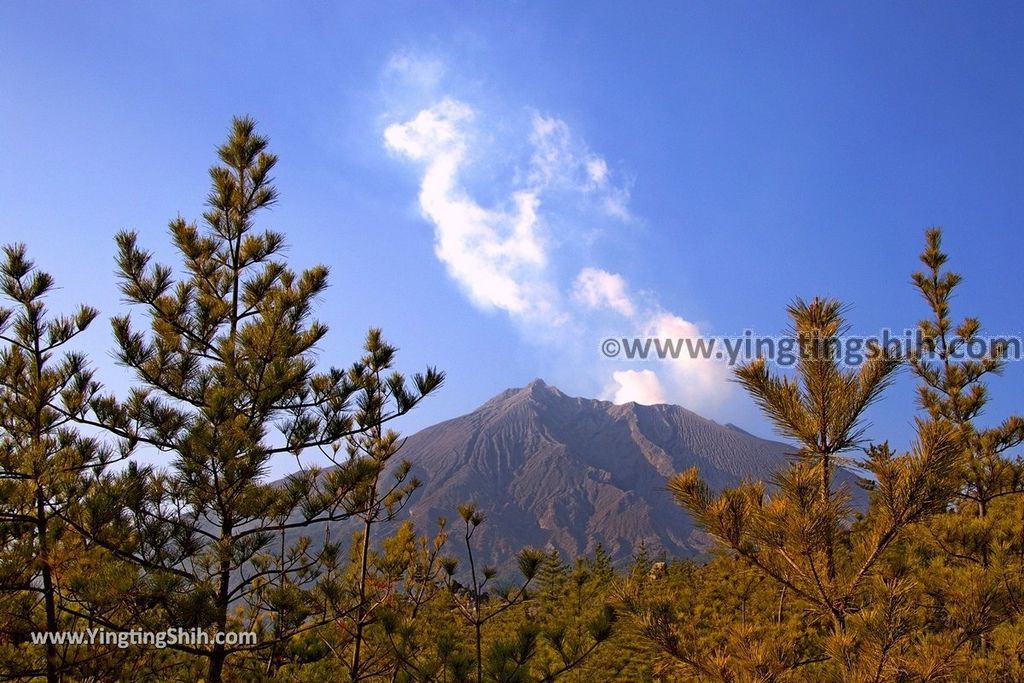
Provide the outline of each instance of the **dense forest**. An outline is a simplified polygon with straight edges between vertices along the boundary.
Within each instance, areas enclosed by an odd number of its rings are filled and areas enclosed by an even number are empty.
[[[179,264],[159,264],[132,231],[116,235],[116,268],[125,310],[111,318],[113,355],[133,376],[133,390],[117,396],[105,388],[76,344],[100,314],[89,306],[54,312],[46,304],[57,283],[16,243],[3,248],[0,319],[0,677],[12,680],[81,681],[555,681],[1024,681],[1024,466],[1013,451],[1024,442],[1024,418],[986,415],[987,383],[1006,363],[1006,347],[996,343],[985,357],[963,361],[957,351],[982,335],[981,322],[951,309],[960,276],[948,268],[939,229],[929,229],[913,283],[923,297],[920,349],[873,348],[856,368],[842,364],[835,342],[846,332],[842,303],[829,299],[795,300],[788,311],[800,354],[794,373],[779,373],[759,359],[737,367],[735,377],[793,448],[794,458],[770,483],[752,481],[726,491],[711,490],[693,469],[665,481],[668,489],[718,545],[704,563],[638,554],[625,566],[614,566],[600,547],[589,557],[561,558],[558,553],[522,548],[514,575],[474,559],[475,532],[489,520],[468,500],[432,529],[415,528],[400,515],[418,487],[415,460],[404,462],[399,419],[444,386],[442,371],[399,372],[396,349],[374,328],[367,333],[363,355],[346,367],[324,367],[317,359],[329,328],[315,318],[315,303],[328,292],[327,266],[295,272],[283,260],[284,235],[258,228],[259,215],[278,200],[272,177],[276,159],[250,119],[239,118],[218,153],[205,213],[196,224],[175,218],[168,230]],[[908,453],[865,441],[864,414],[901,371],[918,381],[917,404],[903,407],[916,424],[916,441]],[[38,637],[43,633],[181,633],[208,635],[143,644]],[[316,450],[333,466],[301,469],[276,486],[267,478],[270,461]],[[869,503],[857,509],[835,472],[852,467],[861,472]],[[135,456],[144,451],[162,453],[166,466],[142,466]],[[341,520],[356,532],[343,538],[330,536]]]

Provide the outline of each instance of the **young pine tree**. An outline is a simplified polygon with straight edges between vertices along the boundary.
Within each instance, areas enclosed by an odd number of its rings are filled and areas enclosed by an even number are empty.
[[[588,559],[578,557],[570,570],[557,556],[557,550],[547,555],[538,575],[542,584],[539,600],[543,612],[531,617],[540,620],[542,635],[540,661],[534,668],[538,680],[553,681],[565,675],[576,681],[587,680],[597,672],[584,672],[584,666],[595,652],[611,637],[616,614],[603,595],[608,587],[606,579],[592,573]]]
[[[587,562],[588,569],[598,582],[603,584],[611,581],[614,576],[614,569],[612,565],[611,558],[600,542],[596,544],[593,555]]]
[[[810,302],[798,301],[789,308],[800,353],[795,378],[772,374],[760,358],[737,369],[737,378],[783,435],[798,443],[797,460],[777,476],[778,491],[769,493],[761,483],[747,483],[719,494],[712,493],[694,469],[671,479],[668,486],[675,497],[713,537],[754,571],[770,579],[829,627],[823,630],[819,655],[849,680],[886,667],[897,644],[884,640],[896,632],[905,637],[906,610],[882,608],[887,604],[894,606],[907,595],[902,579],[887,577],[881,565],[889,550],[916,523],[944,510],[955,489],[956,443],[951,427],[944,421],[918,422],[918,440],[912,452],[896,456],[886,444],[867,448],[867,458],[861,465],[874,477],[871,504],[863,520],[853,525],[848,493],[834,486],[834,472],[846,453],[862,445],[864,411],[880,394],[901,362],[890,350],[873,347],[859,369],[843,368],[839,361],[839,339],[843,329],[841,308],[837,301],[817,299]]]
[[[302,538],[285,554],[273,546],[310,525],[352,517],[349,497],[380,472],[364,459],[347,460],[330,470],[304,469],[277,487],[265,481],[271,459],[318,447],[331,456],[352,433],[371,429],[407,412],[441,384],[444,375],[430,368],[407,385],[400,377],[393,378],[390,400],[368,422],[354,424],[349,400],[361,387],[362,373],[316,369],[314,354],[328,328],[312,318],[314,301],[327,290],[328,268],[320,265],[295,274],[281,258],[285,238],[278,232],[256,230],[255,218],[278,199],[270,176],[277,160],[250,118],[237,118],[218,154],[221,162],[210,169],[211,187],[202,229],[179,218],[169,224],[173,245],[181,258],[182,273],[154,261],[131,231],[118,234],[118,271],[125,300],[143,312],[149,331],[140,330],[128,314],[112,320],[119,362],[132,370],[138,384],[122,402],[109,397],[94,401],[92,422],[127,439],[172,455],[171,469],[134,468],[108,482],[108,494],[94,505],[82,526],[94,539],[149,573],[155,617],[175,626],[197,626],[221,633],[241,626],[232,622],[233,605],[243,606],[269,583],[282,587],[271,617],[276,625],[258,645],[214,643],[208,646],[178,646],[206,662],[206,681],[220,683],[230,655],[273,647],[298,631],[338,616],[329,598],[338,591],[293,591],[287,584],[294,576],[304,580],[325,555],[337,556],[330,543],[320,550]]]
[[[368,572],[368,581],[374,588],[366,593],[372,619],[368,620],[363,631],[365,649],[363,675],[398,681],[415,681],[444,680],[452,673],[454,638],[445,613],[448,604],[443,600],[445,588],[441,578],[445,558],[442,553],[447,539],[445,519],[440,519],[438,533],[432,539],[417,533],[411,521],[401,523],[394,533],[381,539],[379,552],[371,551],[371,566]],[[469,671],[468,657],[461,657],[462,670]],[[357,551],[353,561],[361,560]]]
[[[974,422],[982,414],[989,397],[985,379],[987,375],[998,375],[1005,366],[1008,349],[1004,340],[989,346],[981,343],[981,323],[975,318],[967,318],[955,326],[950,318],[950,301],[962,278],[958,273],[942,270],[949,257],[941,250],[941,231],[935,227],[926,232],[926,247],[920,258],[927,270],[913,273],[913,281],[929,306],[931,317],[918,324],[922,346],[909,359],[912,370],[921,381],[918,390],[919,404],[933,420],[944,420],[955,426],[962,451],[960,470],[963,485],[957,496],[973,505],[979,518],[985,518],[994,499],[1024,492],[1024,469],[1019,462],[1003,457],[1006,452],[1024,442],[1024,417],[1012,416],[995,426],[981,429]]]
[[[0,526],[0,620],[2,631],[13,639],[27,641],[31,631],[55,634],[80,622],[66,612],[68,594],[88,551],[62,518],[88,490],[94,474],[125,453],[116,453],[95,439],[81,434],[69,415],[77,412],[93,388],[85,356],[65,351],[66,346],[90,325],[98,311],[85,305],[70,315],[50,315],[45,302],[54,289],[54,279],[29,261],[24,245],[4,246],[0,275],[0,290],[11,308],[0,307]],[[43,676],[52,683],[68,675],[77,662],[95,658],[97,653],[50,642],[44,645],[41,659],[34,656],[36,649],[3,652],[0,656],[10,668],[4,673],[17,677]]]
[[[538,571],[537,579],[539,600],[547,607],[552,607],[562,599],[564,591],[568,578],[568,568],[562,560],[558,550],[553,548],[546,553]]]
[[[523,580],[518,586],[504,586],[496,589],[496,600],[492,603],[487,587],[497,575],[497,570],[490,566],[479,567],[473,551],[473,536],[486,518],[474,503],[465,503],[457,509],[464,526],[463,537],[469,569],[467,586],[463,587],[453,578],[456,567],[454,560],[449,560],[444,568],[452,599],[452,607],[471,627],[475,657],[476,683],[483,683],[485,666],[483,628],[489,622],[529,599],[528,588],[536,577],[544,558],[543,552],[530,548],[525,548],[519,552],[518,564]],[[534,624],[526,623],[511,638],[493,642],[486,661],[489,677],[498,679],[511,670],[521,671],[536,653],[536,641],[540,631]]]
[[[934,622],[931,646],[919,659],[923,673],[967,655],[974,675],[1024,676],[1018,654],[1024,642],[1019,635],[1020,618],[1024,615],[1024,511],[1024,463],[1007,455],[1024,441],[1024,419],[1013,415],[990,427],[978,426],[990,397],[985,381],[1006,367],[1008,347],[1002,339],[988,344],[981,337],[981,322],[969,317],[956,324],[951,319],[951,300],[962,279],[959,274],[946,270],[948,255],[942,251],[940,230],[934,227],[926,232],[926,245],[920,259],[925,269],[914,273],[913,280],[929,308],[930,317],[918,324],[921,347],[910,354],[910,367],[919,380],[918,403],[931,419],[952,424],[957,438],[957,495],[948,513],[934,518],[918,534],[913,556]]]
[[[354,683],[371,676],[364,657],[364,632],[394,587],[394,580],[384,581],[379,591],[370,590],[372,548],[375,530],[379,524],[392,521],[408,501],[410,496],[420,485],[417,479],[409,477],[411,463],[403,460],[389,470],[403,443],[396,431],[384,428],[388,406],[395,400],[401,405],[412,401],[401,374],[391,371],[397,350],[382,339],[379,330],[371,330],[366,343],[366,354],[351,370],[352,383],[360,388],[353,420],[357,431],[348,437],[348,453],[351,460],[362,463],[370,474],[348,496],[347,506],[362,522],[362,531],[355,536],[358,550],[353,632],[354,640],[349,678]]]

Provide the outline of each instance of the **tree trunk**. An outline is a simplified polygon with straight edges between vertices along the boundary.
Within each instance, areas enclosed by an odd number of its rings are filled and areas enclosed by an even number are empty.
[[[39,537],[39,558],[43,583],[44,602],[46,625],[46,629],[50,636],[45,645],[46,659],[46,677],[47,683],[55,683],[59,682],[58,667],[58,657],[56,644],[52,639],[56,634],[58,627],[56,613],[55,597],[48,542],[48,521],[45,508],[45,498],[41,484],[37,485],[36,506],[36,517],[37,533]]]
[[[368,557],[370,542],[371,521],[368,517],[364,522],[364,530],[362,542],[359,587],[359,600],[357,608],[356,629],[354,646],[350,676],[351,681],[355,683],[359,680],[361,664],[361,648],[363,637],[366,601],[366,587],[368,568]]]
[[[219,584],[217,598],[217,633],[222,634],[226,632],[229,603],[230,579],[230,558],[225,558],[220,561],[219,574]],[[221,642],[215,642],[210,657],[207,683],[222,683],[223,669],[227,654],[225,644]],[[221,536],[222,540],[228,540],[233,532],[230,524],[222,525]]]
[[[830,455],[827,453],[822,453],[821,463],[820,486],[820,497],[822,505],[825,509],[829,508],[831,495],[830,488],[831,483],[830,460]],[[834,583],[836,577],[836,573],[834,557],[834,538],[831,525],[827,531],[825,542],[826,570],[827,577],[830,583]]]

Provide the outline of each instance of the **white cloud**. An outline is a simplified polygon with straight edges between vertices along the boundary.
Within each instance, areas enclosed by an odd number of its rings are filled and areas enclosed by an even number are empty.
[[[446,71],[444,63],[438,59],[409,51],[398,51],[391,56],[384,68],[384,75],[388,78],[396,78],[402,81],[407,85],[423,90],[431,90],[437,86],[444,76]]]
[[[612,217],[622,220],[628,220],[632,217],[626,207],[629,197],[627,190],[621,188],[609,193],[602,199],[602,206],[606,214]]]
[[[446,266],[450,275],[463,287],[473,302],[484,308],[497,308],[525,318],[553,314],[553,299],[545,272],[547,256],[538,223],[539,198],[535,192],[525,190],[512,193],[506,209],[486,209],[469,197],[460,184],[459,174],[465,162],[468,133],[467,128],[475,115],[471,107],[451,99],[446,99],[435,106],[420,112],[409,122],[388,126],[384,134],[387,147],[414,160],[426,162],[418,199],[422,212],[435,226],[435,253]]]
[[[611,399],[614,403],[619,404],[634,402],[645,405],[661,404],[666,403],[665,393],[657,375],[651,370],[628,370],[612,372],[612,378],[617,386],[611,391]]]
[[[621,275],[612,273],[598,268],[586,267],[579,274],[576,279],[573,290],[574,299],[590,309],[610,308],[627,317],[632,317],[635,312],[635,307],[626,291],[626,284]]]
[[[728,380],[729,374],[727,366],[718,360],[710,358],[692,358],[684,351],[675,359],[668,359],[662,362],[667,366],[672,383],[673,395],[686,405],[716,405],[725,397],[729,388]],[[672,340],[689,339],[696,340],[702,335],[698,326],[672,313],[658,312],[649,317],[645,331],[646,336]]]
[[[461,129],[464,124],[472,120],[474,114],[471,108],[457,101],[447,98],[434,107],[420,111],[416,117],[407,123],[390,125],[385,131],[384,135],[387,146],[416,160],[422,160],[448,153],[460,158],[465,150],[465,137]]]
[[[608,165],[604,158],[592,152],[584,142],[576,138],[563,120],[534,113],[530,141],[534,149],[530,162],[528,181],[533,187],[574,191],[595,196],[598,200],[597,205],[605,214],[620,220],[628,220],[630,216],[626,207],[629,200],[629,191],[627,187],[613,185]]]
[[[529,179],[532,185],[541,186],[550,185],[554,183],[571,183],[576,170],[577,161],[571,147],[571,138],[567,124],[563,121],[534,114],[530,141],[534,148],[530,163],[531,168]]]
[[[470,161],[486,160],[477,146],[476,112],[470,106],[448,97],[405,121],[387,126],[383,136],[387,149],[423,166],[418,199],[422,215],[434,226],[436,255],[474,304],[484,309],[504,311],[528,331],[532,339],[561,350],[589,337],[599,341],[598,323],[589,312],[602,309],[615,311],[627,321],[622,334],[676,339],[699,336],[698,326],[660,307],[650,292],[635,300],[623,276],[594,266],[584,266],[572,283],[559,284],[554,260],[564,267],[564,258],[581,255],[558,253],[576,242],[548,236],[545,216],[553,210],[564,220],[567,208],[579,216],[580,206],[566,200],[569,192],[585,200],[584,205],[598,208],[607,216],[629,221],[628,189],[614,185],[608,163],[573,135],[568,125],[558,118],[533,115],[528,140],[533,149],[526,174],[510,175],[505,197],[486,207],[466,189],[465,178]],[[704,409],[721,401],[728,389],[726,367],[712,360],[683,358],[653,362],[649,367],[610,372],[614,384],[604,395],[619,403],[633,401],[646,404],[676,402]],[[612,361],[604,360],[580,369],[607,383]]]
[[[595,185],[599,186],[605,184],[607,179],[608,173],[607,164],[602,157],[593,156],[586,160],[586,170],[591,182]]]

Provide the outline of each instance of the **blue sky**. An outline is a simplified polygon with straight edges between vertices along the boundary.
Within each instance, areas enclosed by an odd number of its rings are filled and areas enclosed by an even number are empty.
[[[604,336],[650,333],[777,334],[787,326],[784,309],[794,296],[832,295],[849,303],[854,332],[911,326],[925,311],[909,282],[926,226],[942,224],[954,267],[967,274],[954,313],[978,315],[991,333],[1022,333],[1020,241],[1024,215],[1024,9],[1012,3],[588,3],[409,3],[266,3],[2,4],[0,17],[0,242],[22,241],[64,287],[54,304],[84,300],[112,314],[119,306],[113,275],[113,234],[130,226],[169,260],[165,224],[176,215],[199,218],[214,150],[234,114],[252,114],[281,158],[277,173],[281,199],[264,224],[287,234],[293,266],[328,263],[334,276],[319,313],[331,328],[322,361],[345,365],[355,358],[365,328],[377,324],[401,349],[404,369],[436,364],[450,375],[445,389],[401,425],[406,432],[467,411],[502,389],[542,377],[571,394],[610,398],[662,398],[768,436],[771,430],[721,368],[666,363],[639,365],[602,360],[598,346]],[[913,383],[905,376],[872,411],[870,436],[904,445],[911,434]],[[84,341],[108,386],[122,389],[129,380],[111,361],[109,329],[98,323]],[[1024,368],[1016,362],[993,385],[992,418],[1021,408]]]

